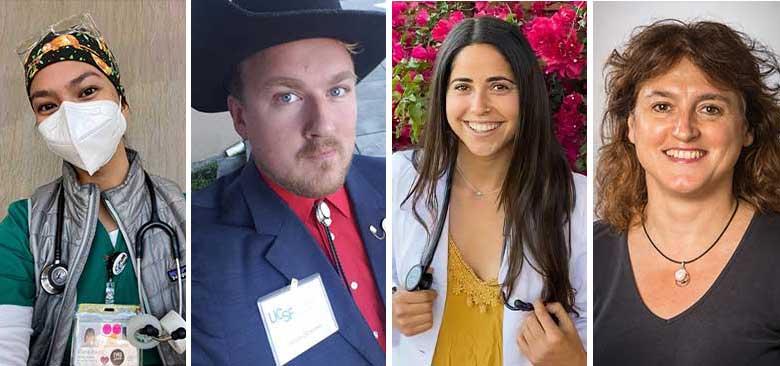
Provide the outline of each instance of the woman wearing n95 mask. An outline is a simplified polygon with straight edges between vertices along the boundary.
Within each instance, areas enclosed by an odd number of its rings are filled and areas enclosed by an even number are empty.
[[[176,267],[171,240],[158,229],[142,236],[144,254],[140,268],[136,268],[135,249],[140,243],[136,236],[141,226],[151,220],[153,198],[159,219],[171,227],[180,246],[180,257],[185,258],[185,203],[182,191],[175,183],[144,171],[139,153],[126,147],[122,138],[128,125],[128,106],[115,57],[87,14],[48,27],[39,37],[20,46],[18,50],[23,62],[27,92],[39,135],[51,152],[63,159],[62,176],[36,189],[30,197],[12,203],[0,225],[0,342],[4,350],[0,354],[0,365],[71,364],[71,341],[74,318],[78,305],[87,303],[141,305],[144,311],[160,318],[170,311],[180,309],[181,297],[176,281],[169,280],[168,272]],[[184,365],[185,355],[175,353],[167,343],[143,352],[143,364]],[[67,271],[50,271],[57,264],[65,266]]]

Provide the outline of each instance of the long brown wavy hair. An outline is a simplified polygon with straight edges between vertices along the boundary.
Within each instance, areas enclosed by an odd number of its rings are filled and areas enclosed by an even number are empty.
[[[628,117],[635,108],[636,98],[642,83],[668,71],[683,58],[687,58],[707,75],[714,84],[737,92],[744,102],[745,120],[755,139],[751,145],[743,148],[734,168],[733,192],[736,197],[748,202],[760,211],[780,211],[780,108],[778,104],[779,84],[771,84],[770,78],[780,76],[777,55],[768,48],[724,24],[706,21],[686,23],[678,20],[666,19],[636,29],[622,52],[614,50],[605,65],[607,104],[602,123],[602,137],[603,145],[600,149],[596,175],[598,197],[595,210],[601,219],[618,231],[626,232],[635,218],[640,217],[647,202],[647,190],[644,170],[638,160],[634,146],[628,139]]]
[[[528,42],[515,26],[492,17],[464,19],[448,34],[439,51],[434,67],[426,125],[422,135],[422,146],[416,148],[413,160],[418,176],[402,204],[411,199],[415,217],[431,236],[431,231],[417,210],[422,200],[431,217],[437,218],[439,209],[435,192],[437,181],[450,170],[458,156],[458,139],[447,122],[445,100],[453,59],[466,46],[477,43],[492,45],[501,53],[510,65],[518,86],[520,111],[519,127],[512,140],[513,149],[506,177],[502,185],[499,203],[505,212],[504,233],[509,247],[508,272],[502,288],[508,299],[519,276],[526,256],[534,257],[536,265],[532,267],[544,278],[543,302],[560,302],[567,311],[574,312],[574,293],[569,276],[569,264],[571,248],[566,231],[570,231],[570,215],[574,205],[574,185],[571,171],[554,133],[546,84],[537,60]]]

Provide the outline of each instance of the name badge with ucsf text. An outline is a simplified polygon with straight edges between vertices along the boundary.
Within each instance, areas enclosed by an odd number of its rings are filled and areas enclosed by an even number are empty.
[[[280,366],[285,364],[312,347],[339,329],[327,294],[320,276],[318,273],[301,280],[292,279],[291,284],[264,296],[259,298],[257,303],[276,365]]]

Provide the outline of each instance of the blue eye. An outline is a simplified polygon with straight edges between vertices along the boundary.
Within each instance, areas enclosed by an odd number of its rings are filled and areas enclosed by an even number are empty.
[[[277,96],[275,99],[279,102],[283,104],[290,104],[295,102],[301,99],[301,98],[296,95],[292,93],[285,93]]]
[[[333,97],[341,97],[346,95],[348,91],[348,89],[343,87],[338,87],[334,88],[329,91],[329,95]]]

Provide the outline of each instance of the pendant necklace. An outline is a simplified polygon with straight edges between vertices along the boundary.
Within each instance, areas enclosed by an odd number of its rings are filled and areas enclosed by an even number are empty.
[[[675,284],[679,287],[684,287],[688,285],[691,279],[690,274],[686,268],[686,264],[692,263],[698,260],[708,253],[718,242],[724,234],[730,225],[739,207],[739,200],[737,200],[733,211],[725,227],[724,228],[712,244],[702,253],[693,259],[685,261],[679,261],[671,258],[662,252],[650,237],[646,228],[644,219],[642,222],[642,227],[646,237],[656,251],[667,260],[676,264],[680,265],[680,268],[676,270],[674,274],[675,280]]]
[[[477,198],[482,198],[483,196],[493,194],[499,192],[501,189],[501,187],[489,192],[484,192],[478,189],[467,179],[465,175],[460,168],[458,164],[455,164],[456,169],[459,174],[460,174],[464,181]]]

